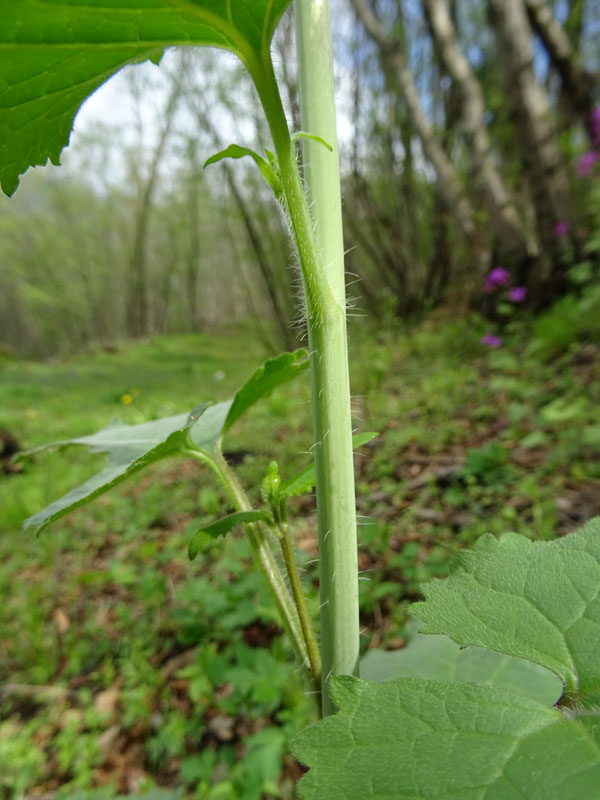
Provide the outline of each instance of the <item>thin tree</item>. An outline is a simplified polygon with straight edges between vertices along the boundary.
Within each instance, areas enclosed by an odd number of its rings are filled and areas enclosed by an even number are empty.
[[[444,68],[451,77],[459,94],[461,127],[467,137],[467,151],[472,161],[475,180],[482,190],[482,197],[489,221],[496,234],[501,252],[523,257],[526,248],[517,209],[494,160],[490,138],[484,121],[485,106],[482,88],[460,46],[446,0],[422,0],[423,9],[431,31],[437,54]]]
[[[587,70],[569,36],[554,16],[551,6],[541,0],[524,0],[530,24],[546,48],[552,65],[560,77],[561,85],[561,98],[563,105],[570,109],[573,115],[582,122],[591,141],[595,141],[594,131],[591,126],[591,116],[594,106],[593,94],[599,80],[600,76]],[[578,11],[576,3],[574,7]]]
[[[440,193],[447,208],[452,215],[466,241],[476,272],[481,275],[489,262],[489,251],[482,238],[475,222],[475,211],[463,189],[454,169],[422,107],[415,82],[406,60],[400,40],[387,34],[380,21],[365,0],[352,0],[352,4],[366,31],[377,46],[382,67],[388,79],[403,97],[411,123],[421,142],[424,152],[434,169],[436,174]]]

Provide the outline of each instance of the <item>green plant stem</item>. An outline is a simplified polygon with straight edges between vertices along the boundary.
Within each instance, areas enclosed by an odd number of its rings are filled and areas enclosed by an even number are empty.
[[[249,66],[269,124],[279,164],[290,224],[298,249],[304,287],[310,351],[318,515],[321,613],[321,643],[324,713],[331,713],[335,708],[326,690],[326,683],[331,674],[357,674],[359,649],[357,548],[350,397],[346,329],[340,189],[333,97],[332,59],[328,8],[327,3],[313,0],[296,0],[303,109],[303,127],[310,133],[318,134],[334,147],[332,154],[322,144],[305,140],[306,177],[312,206],[311,218],[285,116],[271,63]]]
[[[300,621],[307,650],[316,692],[321,707],[322,701],[321,682],[322,678],[321,657],[317,641],[308,610],[299,574],[287,523],[283,522],[279,524],[277,528],[280,538],[280,543],[292,593]]]
[[[318,680],[312,670],[312,664],[299,615],[271,548],[262,528],[258,523],[249,523],[244,526],[251,544],[267,582],[270,587],[285,628],[301,661],[310,670],[313,681]],[[225,487],[237,511],[251,511],[252,507],[243,489],[220,452],[210,455],[191,448],[184,453],[198,460],[210,467]]]

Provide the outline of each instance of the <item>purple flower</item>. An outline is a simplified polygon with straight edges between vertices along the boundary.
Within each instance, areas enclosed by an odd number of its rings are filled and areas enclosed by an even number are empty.
[[[597,152],[593,151],[588,151],[582,155],[579,161],[577,171],[579,177],[585,177],[590,171],[594,165],[598,160],[599,156]]]
[[[559,220],[554,224],[553,228],[553,232],[556,237],[561,238],[565,236],[568,232],[570,228],[569,222],[565,220]]]
[[[592,111],[590,118],[590,127],[592,142],[595,147],[600,147],[600,105]]]
[[[488,346],[494,348],[499,348],[502,344],[502,339],[494,334],[489,333],[480,338],[480,343]]]
[[[527,293],[526,287],[522,286],[517,286],[512,288],[509,292],[509,296],[512,301],[516,303],[520,303],[524,301],[526,297]]]
[[[510,285],[511,279],[509,272],[500,266],[490,271],[486,278],[484,289],[485,292],[490,292],[497,288]]]

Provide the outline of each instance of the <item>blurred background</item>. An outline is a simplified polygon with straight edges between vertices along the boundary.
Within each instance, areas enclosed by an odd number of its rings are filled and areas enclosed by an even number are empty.
[[[160,787],[202,800],[292,798],[301,768],[289,754],[288,741],[315,712],[243,536],[233,536],[189,564],[185,546],[197,528],[230,510],[220,489],[196,466],[170,461],[55,524],[35,542],[21,532],[22,520],[91,475],[98,461],[71,450],[13,463],[14,451],[93,432],[117,417],[131,424],[190,410],[197,402],[229,398],[266,356],[304,344],[297,262],[284,218],[250,159],[202,167],[208,157],[234,142],[260,151],[271,142],[251,83],[236,59],[219,51],[168,51],[161,64],[126,68],[85,102],[60,166],[31,169],[13,198],[0,200],[0,798],[104,797]],[[425,579],[446,574],[453,555],[483,533],[513,529],[538,540],[564,535],[600,511],[600,0],[332,0],[347,269],[352,387],[356,427],[381,433],[356,455],[363,648],[404,646],[406,609]],[[286,476],[308,463],[311,437],[308,383],[299,381],[255,407],[225,444],[250,495],[258,502],[260,481],[272,457]],[[313,612],[317,612],[315,497],[303,496],[292,504],[293,529]],[[292,15],[286,15],[275,37],[274,57],[291,129],[301,130]]]

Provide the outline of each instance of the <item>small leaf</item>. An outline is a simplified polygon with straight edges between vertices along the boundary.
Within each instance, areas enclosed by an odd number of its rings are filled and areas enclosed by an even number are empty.
[[[374,684],[345,676],[330,679],[331,694],[340,712],[302,731],[291,744],[298,759],[311,769],[298,785],[299,796],[305,800],[501,800],[585,800],[598,797],[600,782],[600,746],[587,717],[567,718],[560,711],[517,694],[477,685],[405,678]]]
[[[276,198],[279,199],[283,193],[283,189],[278,168],[277,160],[273,161],[270,157],[268,162],[252,149],[233,144],[210,157],[204,164],[204,168],[227,158],[239,159],[248,156],[252,158],[258,166],[265,180],[274,192]]]
[[[510,690],[551,706],[561,698],[563,686],[557,675],[532,662],[474,647],[461,648],[446,636],[416,633],[405,647],[394,651],[370,650],[360,662],[360,677],[367,680],[378,682],[393,678],[406,677],[474,683],[500,689]]]
[[[304,468],[291,478],[281,484],[279,488],[278,492],[281,497],[290,497],[299,495],[312,490],[316,484],[316,476],[314,462]],[[357,448],[365,444],[379,435],[375,432],[365,432],[360,434],[354,434],[352,438],[353,444],[353,448]]]
[[[516,534],[506,534],[497,539],[490,535],[480,538],[472,550],[459,554],[450,577],[444,580],[434,580],[422,587],[427,602],[413,604],[409,612],[424,622],[422,633],[445,633],[460,645],[473,645],[535,662],[559,674],[566,688],[565,705],[591,707],[600,703],[600,518],[596,518],[576,532],[552,542],[532,541]]]
[[[300,349],[290,353],[286,353],[266,361],[263,366],[256,370],[249,380],[235,395],[223,427],[223,433],[227,432],[234,423],[238,419],[253,405],[276,388],[301,374],[309,368],[308,354],[306,350]]]
[[[262,521],[270,521],[270,517],[266,512],[256,511],[240,511],[231,514],[204,528],[196,532],[189,544],[188,553],[190,560],[193,560],[198,554],[202,550],[218,537],[224,536],[228,533],[235,527],[241,524]]]
[[[292,135],[292,140],[295,144],[299,139],[307,139],[312,140],[323,145],[331,152],[333,152],[333,147],[326,140],[321,137],[317,135],[302,131],[298,131]]]

